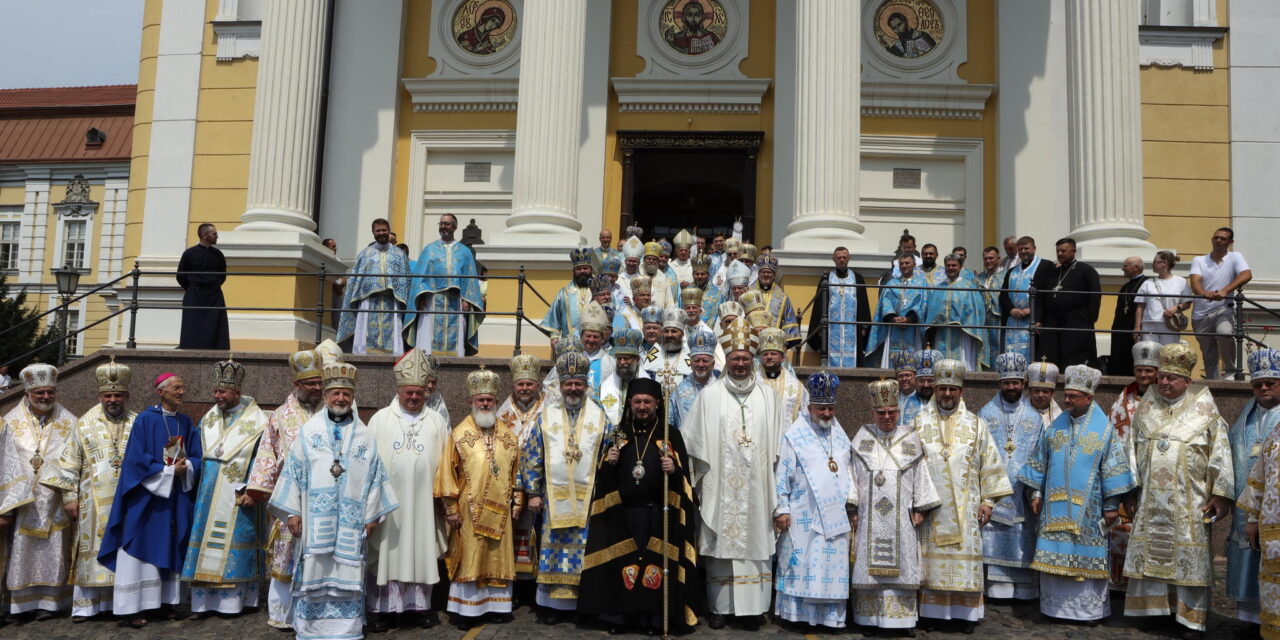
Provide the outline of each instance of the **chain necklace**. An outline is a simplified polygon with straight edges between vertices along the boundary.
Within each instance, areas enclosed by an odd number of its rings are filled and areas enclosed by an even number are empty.
[[[489,462],[491,475],[497,476],[500,470],[496,462],[494,436],[493,427],[487,429],[481,428],[480,430],[482,434],[486,458]]]
[[[736,394],[731,392],[730,395],[739,404],[740,410],[741,429],[737,439],[739,445],[744,447],[752,445],[752,439],[749,434],[747,424],[745,412],[746,403],[746,399],[739,399]]]
[[[648,449],[653,441],[656,434],[656,429],[650,429],[648,438],[642,449],[639,445],[639,440],[640,434],[636,432],[636,439],[637,457],[631,473],[636,485],[639,485],[646,474],[646,470],[644,466],[644,459]]]
[[[108,423],[115,426],[114,432],[111,435],[111,451],[110,464],[112,468],[118,470],[122,462],[120,447],[120,442],[125,426],[127,416],[127,412],[122,412],[120,420],[115,420],[107,416]]]
[[[336,481],[346,470],[342,464],[340,458],[340,453],[342,449],[342,443],[343,437],[340,423],[334,422],[332,434],[333,438],[333,462],[330,468],[330,473]]]
[[[1079,262],[1078,260],[1073,260],[1072,264],[1067,269],[1065,272],[1058,276],[1057,282],[1053,289],[1055,291],[1061,291],[1063,282]]]
[[[838,474],[838,465],[834,459],[833,455],[834,447],[834,427],[827,427],[828,432],[825,444],[822,439],[818,437],[818,441],[828,459],[828,467],[833,474]],[[819,425],[814,425],[816,432]]]
[[[52,408],[48,416],[41,417],[32,415],[36,418],[36,430],[37,434],[35,452],[29,461],[33,469],[33,474],[38,474],[40,469],[45,461],[43,455],[48,445],[49,435],[52,430],[47,423],[52,416]]]
[[[1012,456],[1016,448],[1013,435],[1015,425],[1010,415],[1012,413],[1008,408],[1002,396],[1000,396],[1000,402],[1003,415],[1005,419],[1006,439],[1005,450],[1008,454],[1007,458]],[[1021,405],[1015,405],[1016,408]]]
[[[163,454],[165,465],[176,463],[178,451],[174,451],[175,455],[171,458],[167,455],[172,448],[179,445],[181,441],[181,437],[173,434],[169,427],[168,420],[168,412],[164,409],[163,405],[155,405],[161,410],[162,422],[166,432],[167,439]]]

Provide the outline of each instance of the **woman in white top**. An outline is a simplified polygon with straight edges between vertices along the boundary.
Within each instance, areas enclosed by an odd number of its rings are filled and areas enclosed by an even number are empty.
[[[1165,324],[1165,319],[1182,312],[1191,307],[1193,299],[1180,297],[1191,293],[1187,280],[1180,276],[1172,275],[1171,270],[1178,263],[1178,258],[1172,251],[1158,251],[1153,262],[1153,267],[1157,275],[1144,281],[1135,296],[1136,313],[1135,340],[1147,340],[1167,344],[1179,342],[1179,335],[1171,331]]]

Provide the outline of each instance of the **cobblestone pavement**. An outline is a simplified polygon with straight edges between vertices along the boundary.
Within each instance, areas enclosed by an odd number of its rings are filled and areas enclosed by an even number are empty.
[[[123,629],[110,619],[96,619],[77,624],[64,617],[39,622],[11,623],[0,629],[0,637],[10,640],[65,640],[87,638],[110,640],[182,639],[187,640],[248,640],[252,639],[291,640],[293,633],[278,631],[267,626],[265,612],[254,612],[231,618],[190,619],[171,622],[154,622],[142,630]],[[1171,628],[1149,631],[1141,630],[1136,620],[1118,615],[1121,603],[1113,600],[1113,616],[1103,625],[1091,627],[1049,621],[1038,614],[1030,603],[1013,607],[1005,603],[988,603],[985,620],[971,637],[948,631],[920,631],[917,637],[930,639],[975,638],[1001,640],[1080,639],[1086,635],[1089,640],[1154,639],[1177,637],[1179,631]],[[384,634],[369,634],[370,640],[534,640],[572,638],[603,640],[610,637],[604,627],[593,623],[575,624],[565,623],[552,627],[538,624],[528,608],[519,608],[512,623],[483,625],[465,633],[446,622],[430,630],[394,629]],[[754,634],[729,628],[713,632],[703,625],[687,638],[758,638],[762,640],[784,637],[799,640],[805,636],[770,623]],[[1220,597],[1215,597],[1214,610],[1207,638],[1231,638],[1242,626],[1231,618],[1235,609]],[[822,635],[809,635],[806,640],[822,640]],[[855,631],[850,637],[862,637]],[[626,637],[643,638],[639,634]]]

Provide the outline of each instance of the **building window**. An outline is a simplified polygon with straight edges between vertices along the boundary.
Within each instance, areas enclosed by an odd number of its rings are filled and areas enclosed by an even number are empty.
[[[81,324],[80,313],[78,309],[73,309],[68,313],[67,320],[67,338],[66,353],[69,355],[78,355],[80,352],[81,334],[74,333],[79,329]]]
[[[14,221],[10,222],[0,222],[0,271],[17,271],[18,265],[20,222]]]
[[[85,269],[86,238],[88,222],[84,220],[72,220],[65,223],[64,234],[64,244],[63,249],[64,265],[78,269]]]

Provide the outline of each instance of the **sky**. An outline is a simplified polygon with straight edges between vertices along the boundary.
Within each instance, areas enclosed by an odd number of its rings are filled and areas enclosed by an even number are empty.
[[[42,87],[124,84],[133,84],[137,82],[142,15],[144,0],[0,0],[0,61],[0,89]]]

